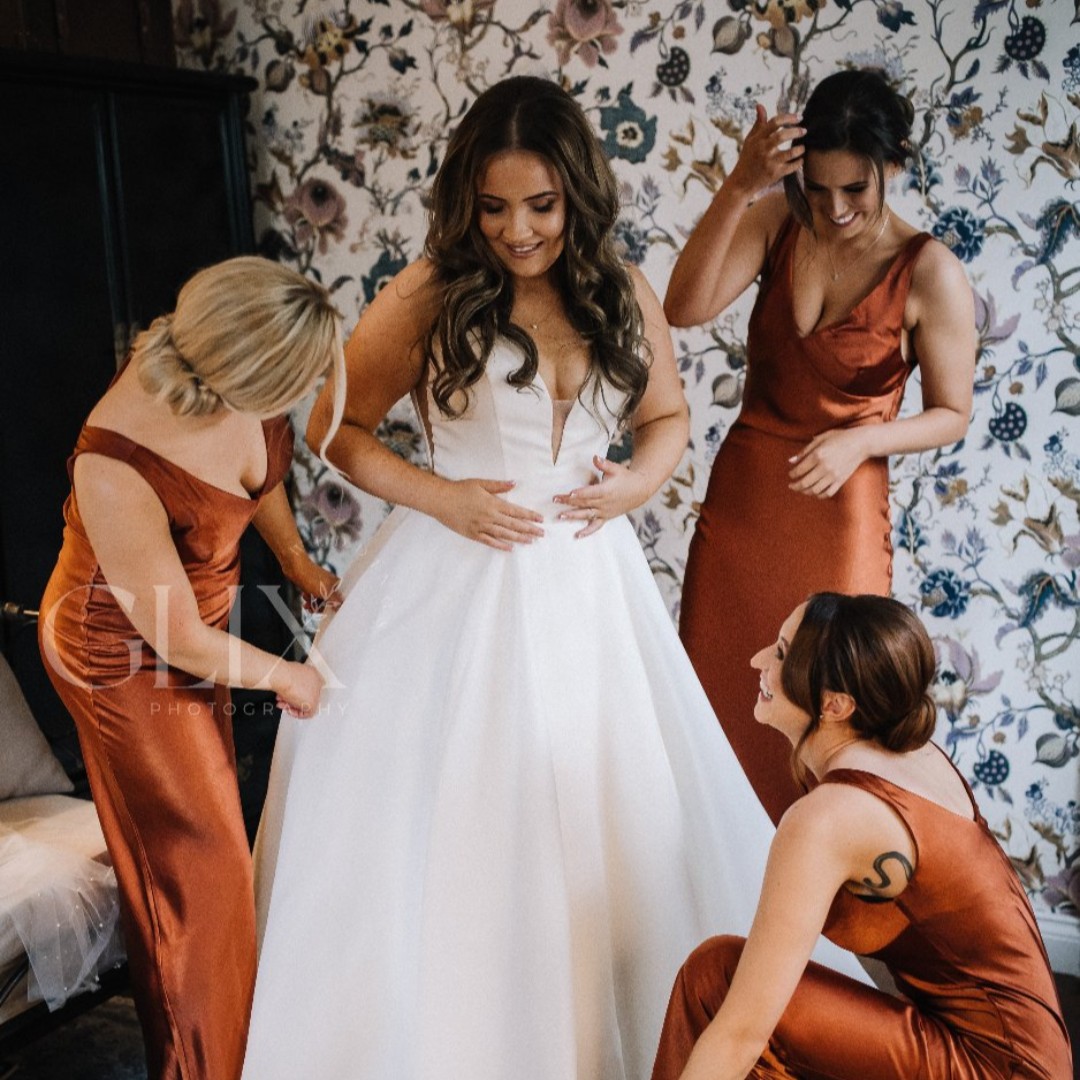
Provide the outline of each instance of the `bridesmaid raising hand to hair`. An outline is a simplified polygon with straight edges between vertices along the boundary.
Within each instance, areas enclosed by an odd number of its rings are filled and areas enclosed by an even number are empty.
[[[784,765],[788,750],[782,738],[753,725],[754,677],[739,659],[812,590],[889,594],[892,568],[887,457],[951,444],[963,438],[969,422],[975,361],[974,304],[961,264],[948,248],[902,220],[886,203],[886,189],[910,156],[911,105],[875,71],[843,71],[821,80],[800,117],[788,113],[769,118],[761,105],[738,160],[674,265],[664,309],[673,326],[708,323],[753,284],[761,282],[748,328],[748,361],[742,408],[716,458],[690,550],[679,629],[688,653],[753,787],[775,822],[798,795]],[[923,408],[914,416],[897,419],[908,375],[919,365]],[[782,180],[785,191],[762,193]]]

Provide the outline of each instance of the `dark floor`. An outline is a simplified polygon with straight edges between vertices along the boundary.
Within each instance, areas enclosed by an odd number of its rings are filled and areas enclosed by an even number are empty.
[[[130,998],[116,997],[77,1017],[63,1027],[14,1053],[6,1053],[0,1046],[0,1080],[145,1080],[146,1075],[137,1023]],[[1080,979],[1068,976],[1057,976],[1058,984],[1066,1019],[1074,1046],[1080,1045]],[[1075,1080],[1080,1080],[1080,1067],[1074,1070]]]
[[[12,1052],[0,1047],[0,1080],[147,1080],[140,1030],[130,998],[116,996],[75,1017],[56,1030]]]

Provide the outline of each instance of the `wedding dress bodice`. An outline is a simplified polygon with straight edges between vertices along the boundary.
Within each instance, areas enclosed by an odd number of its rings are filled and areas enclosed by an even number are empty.
[[[513,480],[518,485],[507,498],[553,518],[560,508],[551,498],[592,482],[597,474],[592,462],[594,455],[605,456],[618,427],[617,416],[625,397],[605,384],[595,396],[590,384],[571,404],[559,435],[560,409],[538,374],[530,386],[514,387],[506,379],[522,365],[522,354],[509,340],[499,338],[489,357],[484,375],[469,390],[469,403],[460,417],[445,417],[439,410],[428,386],[425,391],[427,407],[419,411],[425,416],[430,455],[434,471],[447,479]]]

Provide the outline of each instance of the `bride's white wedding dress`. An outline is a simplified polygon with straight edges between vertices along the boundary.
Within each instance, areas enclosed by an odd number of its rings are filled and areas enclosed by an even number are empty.
[[[427,402],[433,468],[444,477],[516,480],[510,499],[545,514],[545,538],[504,553],[461,537],[425,514],[398,508],[346,576],[346,600],[321,631],[316,646],[341,686],[327,689],[315,719],[282,719],[256,855],[261,952],[244,1078],[250,1080],[646,1080],[672,983],[685,956],[709,934],[748,931],[773,829],[734,757],[677,637],[629,520],[612,520],[590,538],[574,539],[582,522],[557,522],[551,497],[590,482],[592,456],[606,452],[620,402],[608,386],[606,402],[576,401],[569,410],[557,454],[553,452],[554,405],[542,385],[516,390],[505,381],[522,360],[510,343],[499,342],[462,418],[447,421]]]

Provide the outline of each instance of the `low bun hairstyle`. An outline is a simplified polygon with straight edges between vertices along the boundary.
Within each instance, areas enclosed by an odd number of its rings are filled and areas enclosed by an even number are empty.
[[[178,416],[200,416],[214,412],[223,405],[220,395],[203,382],[177,349],[172,336],[172,313],[154,319],[148,329],[137,337],[134,346],[134,354],[138,361],[138,374],[144,389],[167,402]]]
[[[874,168],[878,181],[879,211],[884,202],[885,190],[885,168],[888,164],[903,167],[912,156],[911,131],[915,113],[911,101],[893,89],[880,71],[873,69],[855,69],[836,72],[820,81],[807,101],[802,114],[801,125],[807,133],[793,143],[809,151],[847,151],[867,160]],[[812,214],[797,174],[790,174],[784,178],[784,186],[790,208],[797,220],[807,228],[812,228]]]
[[[810,597],[784,660],[780,681],[786,697],[812,718],[792,754],[796,777],[805,784],[805,769],[798,757],[803,743],[819,726],[826,691],[848,694],[856,706],[849,722],[858,734],[892,752],[903,753],[920,748],[930,740],[936,727],[936,707],[928,692],[936,670],[936,657],[927,631],[915,614],[900,602],[883,596],[819,593]]]
[[[345,385],[339,316],[325,287],[276,262],[256,256],[240,256],[198,271],[180,290],[175,311],[157,319],[135,339],[131,356],[144,390],[167,402],[177,416],[204,416],[224,407],[267,415],[282,414],[298,402],[328,368],[334,366],[338,391]]]

